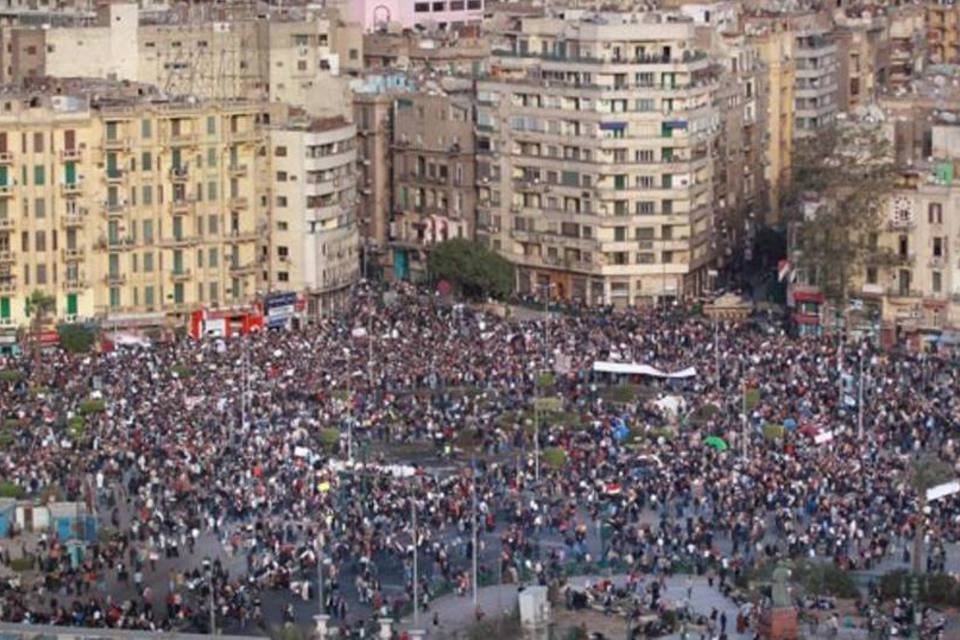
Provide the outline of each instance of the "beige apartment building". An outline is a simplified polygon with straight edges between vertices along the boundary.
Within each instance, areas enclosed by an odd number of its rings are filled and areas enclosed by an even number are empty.
[[[955,63],[960,62],[960,7],[954,3],[943,0],[936,0],[925,3],[926,38],[930,60],[935,63]]]
[[[43,28],[29,24],[0,27],[0,39],[5,57],[0,58],[0,81],[16,84],[26,78],[42,76],[103,78],[141,82],[153,85],[171,95],[191,95],[211,101],[242,97],[246,99],[277,101],[319,112],[345,109],[350,103],[344,75],[356,75],[363,69],[362,36],[359,26],[346,24],[335,9],[305,9],[275,10],[264,15],[248,14],[241,6],[220,8],[217,12],[207,5],[185,5],[155,17],[140,17],[137,4],[116,2],[99,6],[94,24]]]
[[[795,98],[796,66],[791,53],[793,42],[791,32],[771,26],[752,34],[751,39],[756,46],[766,70],[765,78],[767,107],[765,121],[768,133],[765,139],[765,176],[769,195],[768,224],[776,224],[780,221],[781,201],[791,184],[795,113]]]
[[[357,128],[342,117],[320,119],[305,117],[270,129],[271,163],[275,188],[268,254],[271,275],[269,285],[271,292],[293,291],[304,294],[309,316],[326,315],[344,307],[351,287],[359,277],[359,241],[357,219]]]
[[[150,88],[84,81],[44,93],[27,91],[6,93],[0,123],[0,248],[5,265],[0,272],[0,315],[7,326],[24,323],[24,299],[37,289],[55,297],[57,318],[100,318],[117,323],[149,313],[156,323],[184,319],[184,314],[201,306],[226,306],[250,302],[258,293],[258,247],[269,211],[263,190],[270,184],[257,178],[258,149],[266,140],[258,125],[270,107],[261,103],[174,101],[150,93]]]
[[[721,126],[713,98],[720,71],[696,45],[694,23],[668,22],[658,14],[585,14],[570,11],[564,16],[514,19],[494,40],[490,73],[477,84],[477,131],[478,237],[517,265],[518,291],[623,306],[698,295],[709,288],[708,271],[714,257],[711,244],[714,231],[713,164],[709,149]]]
[[[883,17],[874,17],[869,15],[853,16],[841,15],[842,20],[830,35],[830,39],[837,45],[837,106],[840,111],[846,112],[868,105],[873,104],[880,88],[885,85],[889,70],[891,50],[888,21]]]
[[[401,279],[410,279],[425,274],[427,258],[431,245],[453,238],[474,238],[476,208],[475,155],[472,99],[467,92],[453,94],[435,93],[418,93],[398,98],[395,103],[394,139],[392,148],[394,204],[389,226],[388,261],[393,267],[393,274]]]

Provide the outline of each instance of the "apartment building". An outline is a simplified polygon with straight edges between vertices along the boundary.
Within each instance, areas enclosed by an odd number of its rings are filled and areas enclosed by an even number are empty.
[[[361,24],[365,32],[378,31],[393,27],[403,30],[418,28],[456,29],[467,24],[478,24],[483,20],[484,0],[347,0],[343,3],[351,20]]]
[[[823,28],[812,27],[795,32],[793,52],[795,63],[795,115],[794,136],[812,135],[816,131],[830,125],[835,121],[838,110],[837,96],[838,90],[837,45],[827,38],[828,31]]]
[[[925,3],[926,39],[930,61],[939,64],[960,62],[960,6],[947,0],[937,0]]]
[[[791,184],[795,113],[796,64],[791,54],[793,42],[791,33],[773,26],[752,34],[750,39],[757,49],[764,66],[767,105],[765,123],[768,132],[765,141],[765,180],[769,195],[767,223],[774,225],[780,221],[781,201]]]
[[[0,79],[7,83],[18,83],[27,78],[43,76],[103,78],[141,82],[154,85],[171,95],[193,95],[205,100],[221,100],[237,97],[281,102],[314,110],[342,108],[350,102],[343,75],[357,74],[363,69],[362,36],[359,27],[346,24],[334,9],[274,11],[264,16],[245,14],[241,8],[224,7],[215,15],[207,5],[180,7],[176,10],[140,19],[137,4],[117,2],[100,6],[93,23],[47,28],[30,25],[17,25],[0,28],[0,41],[6,44]]]
[[[479,26],[471,25],[457,30],[405,31],[401,33],[376,31],[365,35],[363,47],[365,69],[374,71],[403,68],[409,71],[424,70],[438,70],[449,74],[474,75],[484,68],[489,55],[489,41],[483,36]]]
[[[396,99],[393,147],[393,210],[390,221],[388,247],[394,276],[400,279],[410,279],[425,274],[427,257],[431,245],[453,238],[474,238],[476,206],[474,126],[472,99],[467,91],[455,93],[418,93]]]
[[[393,199],[393,155],[391,150],[395,116],[395,101],[397,97],[406,96],[415,90],[407,75],[402,73],[370,74],[352,84],[354,99],[353,118],[358,131],[357,156],[359,203],[358,218],[361,240],[362,262],[370,275],[374,273],[388,260],[386,252]]]
[[[622,306],[694,296],[707,290],[714,228],[713,163],[709,149],[720,127],[713,96],[720,71],[694,43],[695,27],[691,22],[667,22],[658,14],[592,14],[573,11],[561,16],[516,18],[494,39],[490,73],[477,83],[477,155],[478,201],[477,236],[516,265],[520,293],[547,292],[556,297]]]
[[[903,5],[889,8],[886,18],[888,27],[889,49],[888,73],[885,79],[884,88],[888,91],[894,92],[903,88],[915,77],[921,74],[926,57],[925,18],[924,7],[919,5]]]
[[[0,274],[0,315],[8,325],[25,321],[23,300],[36,289],[55,296],[57,318],[100,317],[116,323],[134,314],[154,314],[158,323],[167,318],[181,321],[192,308],[247,303],[258,294],[258,246],[268,214],[264,192],[270,183],[257,179],[258,149],[265,141],[258,125],[271,106],[240,101],[226,103],[168,100],[142,86],[86,81],[5,94],[0,123],[0,185],[0,247],[7,265]]]
[[[837,106],[839,111],[846,112],[868,105],[873,104],[880,88],[886,85],[891,56],[888,23],[884,17],[874,17],[868,14],[855,15],[841,14],[836,27],[828,37],[837,45]]]
[[[299,291],[306,298],[307,312],[310,316],[326,315],[342,308],[347,300],[350,288],[359,278],[359,241],[357,219],[356,127],[341,116],[323,119],[305,118],[290,121],[270,131],[271,161],[275,188],[269,248],[265,248],[266,258],[271,266],[270,291]]]

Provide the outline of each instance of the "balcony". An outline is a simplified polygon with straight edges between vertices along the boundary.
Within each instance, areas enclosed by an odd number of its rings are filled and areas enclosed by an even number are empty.
[[[199,240],[199,236],[190,236],[178,235],[171,238],[165,238],[160,240],[160,245],[165,247],[180,248],[188,247],[196,244]]]
[[[247,172],[247,165],[243,164],[231,164],[229,167],[229,173],[231,177],[242,177],[246,176]]]
[[[126,151],[130,149],[132,145],[130,138],[115,138],[113,139],[105,139],[103,143],[104,150],[119,151]]]
[[[183,183],[187,181],[189,177],[189,173],[186,167],[175,167],[170,169],[169,174],[171,181],[175,183]]]
[[[172,213],[177,214],[184,214],[188,213],[195,202],[192,198],[183,198],[181,199],[173,200],[170,205]]]
[[[104,279],[104,283],[110,286],[121,286],[126,283],[126,279],[125,275],[119,274],[108,274]]]
[[[63,287],[65,291],[70,292],[78,292],[86,289],[90,286],[85,279],[81,277],[77,279],[71,280],[67,280],[63,281]]]
[[[107,183],[115,183],[120,182],[123,180],[125,172],[121,169],[116,169],[111,171],[110,170],[106,171],[105,176]]]
[[[252,128],[239,131],[230,131],[228,135],[231,142],[240,143],[252,143],[258,141],[260,137],[259,132],[255,129]]]
[[[79,261],[83,260],[84,256],[84,249],[80,248],[66,248],[62,250],[63,260],[67,262],[72,262]]]
[[[227,242],[231,243],[246,242],[258,239],[259,233],[255,231],[239,230],[233,230],[226,235],[224,239]]]
[[[7,216],[7,217],[0,218],[0,231],[9,231],[13,230],[15,226],[15,220],[11,217]]]
[[[246,209],[248,205],[248,200],[246,197],[234,196],[229,199],[229,207],[232,209]]]
[[[84,226],[85,218],[82,214],[73,213],[75,214],[66,214],[61,218],[63,225],[67,228],[78,228]]]
[[[238,275],[245,275],[254,273],[258,270],[259,266],[256,262],[249,262],[251,263],[239,264],[231,264],[229,270],[231,274]]]
[[[7,165],[12,164],[13,160],[13,156],[12,152],[8,151],[2,151],[0,154],[0,165]]]
[[[133,238],[128,236],[123,238],[109,238],[106,246],[112,250],[122,250],[129,249],[135,246],[135,242]]]
[[[13,185],[0,185],[0,198],[8,198],[13,196]]]
[[[18,288],[16,284],[13,280],[5,280],[0,282],[0,293],[16,293]]]
[[[79,149],[75,148],[73,149],[67,149],[61,150],[59,154],[60,160],[64,162],[71,161],[80,161],[82,157],[82,153]]]
[[[61,192],[63,196],[68,197],[72,196],[76,196],[82,193],[82,186],[80,182],[74,182],[70,183],[61,183]]]
[[[179,282],[188,281],[191,277],[191,269],[180,269],[174,269],[171,273],[171,279],[175,282]]]
[[[16,255],[13,251],[9,250],[0,250],[0,264],[7,264],[16,262]]]
[[[192,132],[172,132],[168,139],[168,143],[172,146],[184,146],[196,144],[197,140],[197,136]]]
[[[121,217],[125,212],[127,207],[125,202],[116,202],[112,203],[104,203],[104,212],[108,218]]]

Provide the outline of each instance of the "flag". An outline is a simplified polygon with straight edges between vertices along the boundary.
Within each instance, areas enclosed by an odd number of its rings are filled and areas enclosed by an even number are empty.
[[[778,281],[781,282],[785,281],[790,275],[793,269],[792,265],[789,260],[783,259],[778,262],[777,274],[778,272]]]

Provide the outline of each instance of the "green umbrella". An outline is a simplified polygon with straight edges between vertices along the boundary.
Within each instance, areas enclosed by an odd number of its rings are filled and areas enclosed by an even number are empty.
[[[704,445],[712,447],[719,451],[724,451],[728,449],[728,444],[721,438],[716,436],[712,436],[705,439],[704,441]]]

